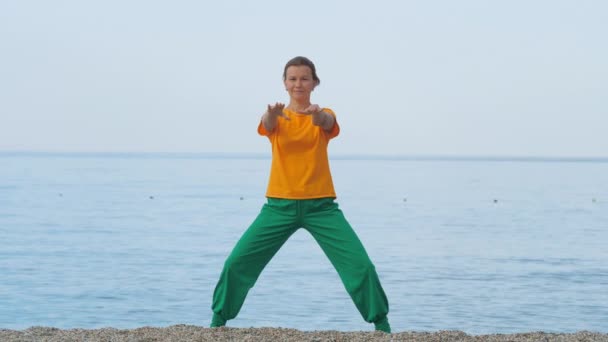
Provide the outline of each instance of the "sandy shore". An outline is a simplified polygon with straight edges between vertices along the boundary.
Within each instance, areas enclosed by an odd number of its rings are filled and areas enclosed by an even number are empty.
[[[95,341],[114,342],[123,341],[135,342],[172,341],[321,341],[489,341],[608,341],[608,334],[603,334],[584,331],[570,334],[558,334],[538,332],[515,334],[469,335],[459,331],[442,331],[429,333],[423,332],[401,332],[390,334],[378,332],[356,332],[316,331],[306,332],[293,329],[273,328],[219,328],[213,329],[188,325],[176,325],[163,328],[144,327],[135,329],[125,330],[111,328],[95,329],[76,329],[64,330],[46,327],[34,327],[24,330],[12,330],[0,329],[0,341],[4,342],[25,341]]]

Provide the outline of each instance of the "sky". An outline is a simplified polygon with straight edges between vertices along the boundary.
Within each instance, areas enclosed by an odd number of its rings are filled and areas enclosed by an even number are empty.
[[[164,1],[0,0],[0,151],[103,152],[265,153],[270,151],[268,140],[255,132],[267,104],[289,101],[281,79],[284,65],[291,58],[302,54],[314,61],[322,84],[313,92],[312,102],[336,111],[342,134],[330,143],[330,154],[482,156],[607,157],[608,151],[608,2],[583,0],[437,1],[282,0]]]

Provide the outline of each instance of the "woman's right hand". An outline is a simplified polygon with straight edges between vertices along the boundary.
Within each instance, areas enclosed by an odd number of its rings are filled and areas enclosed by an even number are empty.
[[[273,131],[276,126],[278,122],[278,118],[279,116],[287,120],[291,119],[282,111],[286,106],[282,103],[277,102],[273,105],[269,104],[267,110],[263,115],[261,120],[263,125],[265,129],[269,132]]]
[[[291,120],[290,119],[283,111],[284,107],[286,106],[282,103],[277,102],[273,105],[268,104],[267,113],[271,118],[282,117],[287,120]]]

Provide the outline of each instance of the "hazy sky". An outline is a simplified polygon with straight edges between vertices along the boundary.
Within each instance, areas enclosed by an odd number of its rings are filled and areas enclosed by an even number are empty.
[[[293,1],[114,1],[54,1],[0,0],[0,151],[253,152],[269,152],[268,140],[256,134],[257,123],[268,102],[289,101],[281,80],[284,63],[298,54],[313,59],[322,82],[313,94],[313,102],[335,110],[343,133],[329,145],[331,153],[354,154],[546,156],[608,156],[608,1],[560,0],[458,1],[333,1],[329,0]]]

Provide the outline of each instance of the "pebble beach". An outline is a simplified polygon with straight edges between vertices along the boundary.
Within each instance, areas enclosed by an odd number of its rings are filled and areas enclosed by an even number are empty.
[[[583,331],[574,333],[554,333],[536,332],[512,334],[470,335],[460,331],[416,332],[398,332],[390,334],[379,332],[306,331],[280,328],[208,328],[190,325],[175,325],[167,327],[143,327],[135,329],[118,329],[112,328],[90,329],[71,329],[65,330],[49,327],[32,327],[25,330],[14,330],[0,329],[0,341],[6,342],[27,341],[46,341],[50,342],[69,341],[139,342],[176,341],[192,342],[207,341],[364,341],[496,341],[561,341],[565,342],[574,341],[608,341],[608,334]]]

